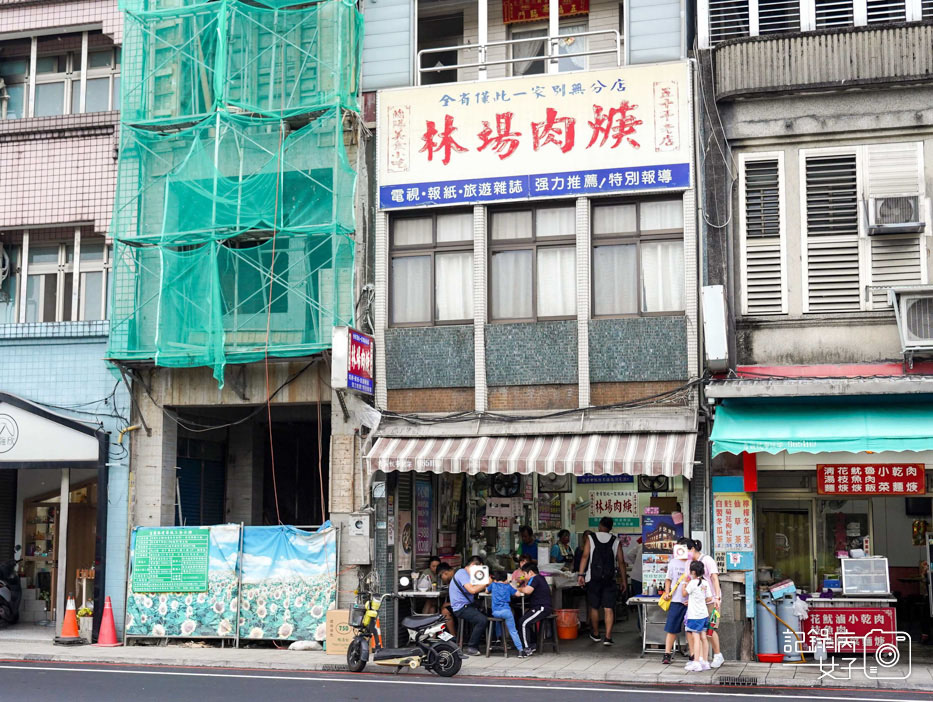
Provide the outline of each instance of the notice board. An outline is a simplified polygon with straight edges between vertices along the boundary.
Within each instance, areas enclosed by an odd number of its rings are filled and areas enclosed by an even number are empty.
[[[133,592],[152,593],[175,592],[205,592],[208,588],[208,579],[210,536],[210,528],[152,528],[137,530],[132,578]]]

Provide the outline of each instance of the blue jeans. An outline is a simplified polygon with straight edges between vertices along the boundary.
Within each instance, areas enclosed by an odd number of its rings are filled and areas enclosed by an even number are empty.
[[[503,619],[508,630],[511,638],[516,649],[519,651],[523,650],[523,646],[517,631],[514,615],[510,608],[504,608],[500,609],[494,609],[492,613],[494,617]],[[496,626],[497,630],[501,627],[497,621]]]

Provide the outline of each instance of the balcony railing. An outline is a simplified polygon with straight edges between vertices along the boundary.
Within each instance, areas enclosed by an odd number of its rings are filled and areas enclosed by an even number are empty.
[[[566,35],[526,38],[488,42],[484,44],[467,44],[420,50],[417,55],[417,66],[423,66],[423,57],[457,51],[458,62],[454,64],[419,68],[418,85],[422,83],[422,75],[464,69],[476,69],[482,72],[492,66],[506,65],[513,66],[520,63],[532,63],[545,60],[548,67],[545,72],[558,72],[557,68],[561,59],[574,59],[580,57],[603,55],[614,55],[617,67],[622,65],[622,40],[619,30],[597,30]],[[577,52],[560,53],[560,41],[564,39],[591,38],[601,37],[608,38],[612,48],[595,49]],[[512,55],[511,48],[517,45],[546,42],[547,53],[516,57]],[[500,59],[489,59],[490,50],[501,48],[508,57]],[[475,55],[475,60],[462,60]]]
[[[810,89],[850,88],[882,83],[908,83],[933,80],[933,23],[840,29],[799,34],[764,36],[728,41],[715,49],[716,92],[718,97],[770,94]]]

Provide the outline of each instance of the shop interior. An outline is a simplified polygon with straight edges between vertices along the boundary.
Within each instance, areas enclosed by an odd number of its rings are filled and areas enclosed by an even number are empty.
[[[597,476],[494,474],[467,475],[400,472],[388,474],[390,487],[390,522],[396,525],[392,534],[398,576],[413,575],[413,587],[430,588],[431,584],[422,576],[431,555],[458,569],[471,555],[481,555],[492,572],[499,570],[514,573],[523,545],[519,530],[526,524],[534,530],[534,548],[537,564],[550,583],[555,609],[576,609],[579,623],[578,640],[590,644],[584,632],[588,616],[583,591],[577,585],[572,562],[561,563],[561,547],[555,548],[560,530],[568,529],[571,538],[562,553],[574,553],[584,544],[584,531],[596,531],[600,517],[612,516],[631,578],[635,559],[642,560],[642,516],[646,510],[664,514],[677,513],[677,519],[688,525],[688,516],[680,510],[688,505],[686,480],[680,476]],[[641,646],[634,611],[626,605],[627,593],[621,592],[616,607],[616,643]],[[422,599],[413,597],[405,611],[422,609]],[[667,569],[661,558],[644,568]],[[664,544],[668,554],[674,542],[669,539]],[[663,571],[654,575],[663,585]]]

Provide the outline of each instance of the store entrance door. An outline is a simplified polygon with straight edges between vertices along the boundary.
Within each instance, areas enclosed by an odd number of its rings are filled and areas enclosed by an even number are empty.
[[[799,589],[813,590],[813,549],[811,524],[813,517],[813,504],[811,499],[797,500],[759,500],[757,513],[758,538],[758,568],[773,568],[773,576],[776,581],[792,579]]]

